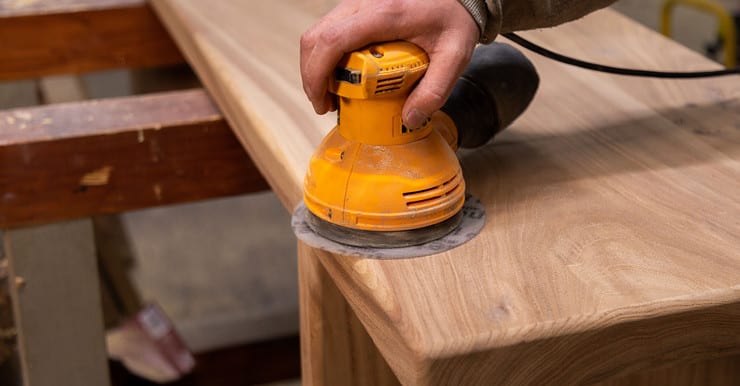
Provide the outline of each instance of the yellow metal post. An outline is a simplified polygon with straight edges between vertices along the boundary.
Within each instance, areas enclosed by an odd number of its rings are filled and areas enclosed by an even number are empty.
[[[714,0],[666,0],[663,5],[661,17],[661,33],[668,37],[671,37],[672,25],[672,11],[678,5],[683,5],[713,14],[717,17],[719,25],[719,32],[724,41],[725,65],[729,68],[734,68],[736,65],[737,53],[736,55],[737,43],[736,31],[732,15],[720,4]]]

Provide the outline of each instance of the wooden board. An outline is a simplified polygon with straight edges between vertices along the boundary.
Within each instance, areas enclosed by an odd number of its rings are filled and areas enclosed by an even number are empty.
[[[740,352],[740,175],[740,79],[736,77],[690,81],[630,79],[577,70],[530,54],[540,71],[543,83],[535,101],[524,117],[492,144],[461,156],[470,191],[484,201],[490,220],[480,236],[456,250],[428,257],[398,261],[360,259],[315,252],[403,384],[579,383],[594,382],[652,367],[700,360]],[[313,148],[331,125],[332,117],[316,117],[302,93],[298,71],[298,37],[329,5],[322,1],[241,2],[213,4],[194,0],[155,0],[154,5],[269,182],[289,211],[300,201],[302,176]],[[603,11],[566,26],[525,35],[564,53],[615,64],[672,70],[717,67],[709,61],[610,11]]]
[[[0,228],[4,228],[142,208],[266,190],[267,185],[206,93],[201,89],[158,94],[0,111]]]
[[[109,385],[103,328],[92,225],[88,219],[10,231],[3,234],[4,250],[10,262],[11,292],[18,335],[24,386],[55,385],[63,386],[82,385]]]
[[[183,62],[182,56],[145,0],[5,0],[0,2],[0,80],[27,78],[53,74],[96,71],[114,68],[159,66]]]
[[[301,332],[302,385],[309,386],[334,385],[378,386],[393,386],[399,384],[387,363],[375,347],[366,331],[321,264],[311,247],[299,241],[299,293],[301,297],[301,312],[300,316]]]

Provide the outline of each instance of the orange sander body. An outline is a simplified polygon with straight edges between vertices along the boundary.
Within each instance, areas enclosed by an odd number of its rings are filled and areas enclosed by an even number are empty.
[[[309,213],[308,225],[319,235],[348,245],[387,248],[402,247],[424,243],[442,237],[457,227],[462,217],[461,210],[465,200],[465,184],[456,153],[458,146],[475,147],[486,143],[525,109],[533,97],[538,84],[538,78],[533,66],[524,56],[508,45],[496,44],[479,48],[474,55],[471,64],[456,85],[452,95],[443,109],[418,128],[406,127],[401,118],[402,109],[408,95],[424,74],[430,62],[424,50],[410,43],[400,41],[372,45],[346,55],[339,63],[329,88],[338,98],[338,124],[324,139],[311,159],[304,183],[304,201]]]

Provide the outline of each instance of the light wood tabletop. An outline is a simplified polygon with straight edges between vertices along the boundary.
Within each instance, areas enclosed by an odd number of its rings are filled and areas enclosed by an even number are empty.
[[[707,360],[740,352],[740,76],[683,81],[627,78],[576,69],[527,53],[540,71],[541,85],[533,104],[519,120],[487,146],[460,154],[469,191],[482,200],[489,216],[483,232],[472,241],[452,251],[426,257],[391,261],[339,256],[301,245],[299,260],[302,271],[304,382],[329,385],[339,379],[377,376],[390,383],[376,358],[343,358],[337,351],[373,350],[364,336],[363,327],[402,384],[567,384],[595,382],[655,367]],[[316,117],[302,92],[298,67],[299,35],[331,6],[325,1],[215,2],[189,0],[154,0],[158,12],[283,204],[291,211],[301,201],[302,181],[311,152],[335,121],[333,116]],[[713,69],[717,65],[608,9],[561,27],[522,34],[535,41],[566,54],[615,65],[667,70]],[[722,376],[740,376],[726,361]],[[332,375],[344,364],[357,367],[342,375]],[[331,324],[332,315],[347,322]]]

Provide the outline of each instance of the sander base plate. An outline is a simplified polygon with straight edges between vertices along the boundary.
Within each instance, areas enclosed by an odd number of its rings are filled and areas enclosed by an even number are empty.
[[[329,223],[313,215],[301,202],[295,210],[292,219],[292,227],[297,237],[313,247],[344,255],[350,255],[381,259],[408,258],[440,253],[463,244],[476,236],[485,225],[485,209],[478,199],[468,194],[463,207],[455,216],[438,224],[423,228],[406,231],[382,232],[355,230]]]

